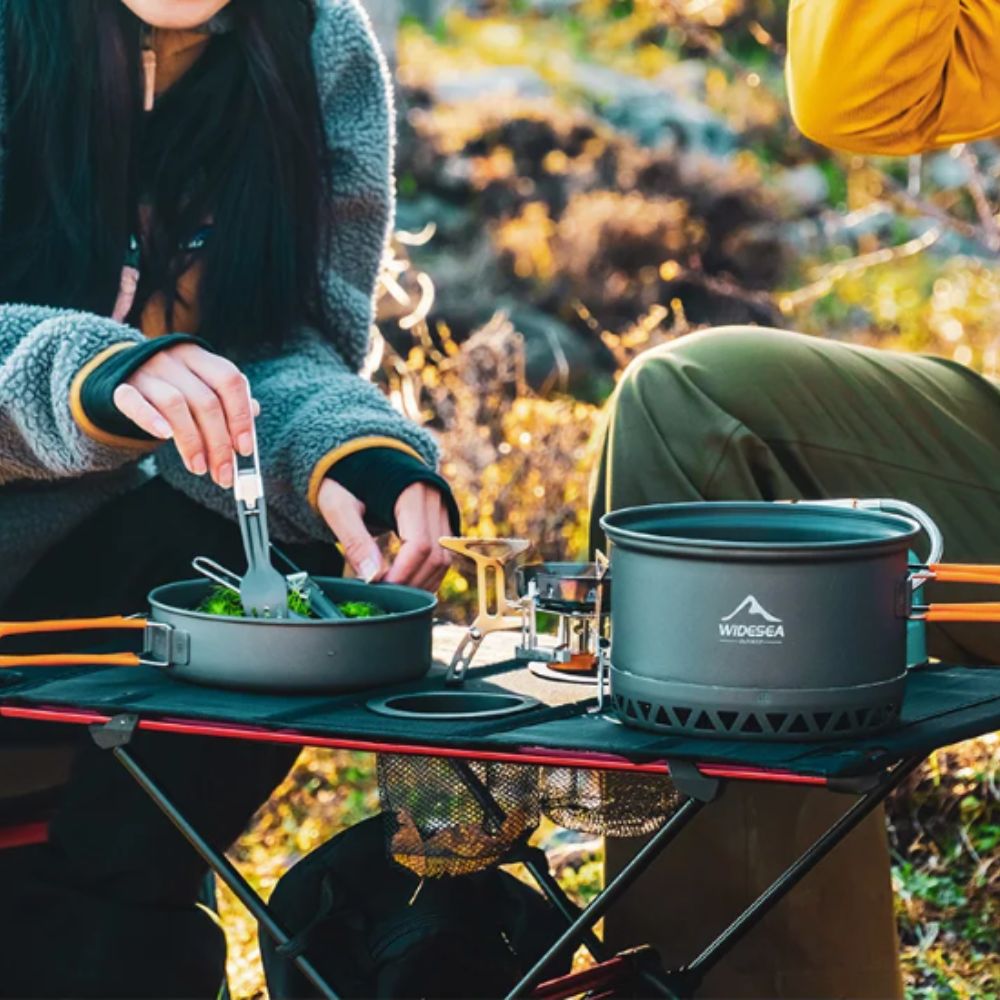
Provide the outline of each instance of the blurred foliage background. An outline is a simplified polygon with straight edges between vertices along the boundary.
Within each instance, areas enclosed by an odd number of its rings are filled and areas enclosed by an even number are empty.
[[[627,363],[644,349],[701,327],[734,323],[774,325],[841,340],[945,355],[994,377],[1000,366],[1000,235],[993,206],[1000,204],[1000,152],[994,143],[979,143],[912,160],[864,158],[824,150],[801,137],[788,116],[782,77],[786,0],[373,0],[368,4],[395,72],[399,110],[398,237],[386,269],[373,369],[400,408],[437,430],[470,534],[528,536],[543,557],[571,557],[585,553],[587,489],[601,407]],[[994,736],[939,752],[890,803],[890,831],[907,988],[910,997],[1000,997],[1000,739]],[[264,892],[291,862],[378,807],[371,758],[310,750],[232,855]],[[582,901],[600,884],[600,845],[542,830],[563,883]],[[250,919],[224,896],[234,996],[260,996],[264,989]],[[445,611],[463,621],[472,595],[463,566],[446,580]]]

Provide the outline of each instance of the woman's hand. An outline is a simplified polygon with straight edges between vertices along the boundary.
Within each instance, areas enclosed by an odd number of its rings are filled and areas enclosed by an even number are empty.
[[[347,560],[360,578],[370,582],[377,580],[419,587],[432,592],[440,586],[449,564],[448,552],[439,545],[440,538],[451,534],[449,519],[440,491],[427,483],[415,483],[401,493],[395,505],[395,513],[401,547],[391,567],[386,566],[378,545],[364,524],[364,504],[333,479],[325,479],[320,489],[317,500],[320,513],[344,549]]]
[[[210,470],[213,480],[226,490],[233,485],[232,451],[248,457],[253,451],[252,426],[256,404],[251,400],[248,382],[240,370],[229,361],[194,344],[180,344],[157,353],[116,389],[113,399],[118,409],[146,432],[164,440],[172,438],[187,469],[195,475],[203,475]]]

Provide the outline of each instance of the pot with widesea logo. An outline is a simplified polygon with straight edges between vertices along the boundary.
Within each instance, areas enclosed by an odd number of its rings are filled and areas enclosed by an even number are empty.
[[[611,614],[610,678],[612,706],[625,724],[675,734],[777,739],[829,738],[875,732],[893,724],[899,715],[907,674],[907,626],[911,619],[987,621],[989,605],[914,605],[927,579],[970,581],[971,567],[909,566],[909,553],[924,526],[932,538],[941,536],[924,512],[897,501],[835,501],[791,504],[759,502],[666,504],[612,511],[600,521],[611,543],[611,574],[616,595]],[[997,567],[975,567],[974,582],[1000,582]],[[909,516],[888,512],[892,505],[906,509]]]

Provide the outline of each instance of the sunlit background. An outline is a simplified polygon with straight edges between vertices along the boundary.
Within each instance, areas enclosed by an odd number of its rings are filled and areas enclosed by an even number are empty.
[[[803,138],[788,119],[782,79],[785,0],[550,0],[502,3],[370,0],[368,5],[397,79],[399,234],[385,273],[373,370],[402,409],[437,430],[470,534],[529,536],[546,558],[583,555],[591,442],[603,403],[627,361],[648,347],[707,325],[752,322],[853,342],[937,353],[996,376],[1000,367],[999,149],[983,142],[912,160],[862,158],[821,149]],[[908,992],[911,997],[996,998],[1000,977],[1000,742],[995,736],[940,752],[890,803],[894,872]],[[232,856],[265,892],[288,865],[345,827],[378,809],[372,760],[365,756],[309,751]],[[551,846],[562,882],[577,899],[587,900],[600,886],[600,843],[565,837],[549,824],[538,835]],[[260,996],[264,989],[250,918],[224,898],[234,997]],[[460,622],[470,608],[470,580],[457,568],[446,582],[446,612]]]

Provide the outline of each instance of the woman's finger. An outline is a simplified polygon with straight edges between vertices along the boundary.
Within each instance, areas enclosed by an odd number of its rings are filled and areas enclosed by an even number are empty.
[[[438,545],[440,521],[437,512],[440,505],[440,497],[437,490],[421,482],[410,487],[401,494],[396,506],[397,532],[403,544],[387,576],[387,582],[402,583],[427,589],[436,589],[444,572],[442,549]]]
[[[359,578],[368,582],[380,579],[384,574],[385,567],[381,552],[375,540],[368,531],[363,521],[364,507],[356,497],[333,480],[326,479],[321,487],[316,501],[321,515],[343,548],[345,556]]]
[[[196,475],[204,475],[208,468],[202,436],[181,390],[170,383],[146,373],[141,369],[127,381],[171,426],[173,439],[181,457],[189,471]]]
[[[233,448],[245,457],[251,455],[253,450],[253,414],[249,384],[242,372],[230,361],[192,344],[186,344],[176,349],[175,356],[191,370],[201,381],[209,386],[221,402]]]
[[[440,538],[450,534],[450,521],[439,490],[432,488],[427,491],[425,503],[428,534],[431,544],[431,553],[426,564],[426,577],[419,585],[434,593],[439,588],[450,565],[450,554],[440,544]]]
[[[437,489],[423,488],[417,493],[422,509],[420,513],[421,519],[419,530],[419,537],[424,543],[426,554],[421,565],[411,581],[411,585],[434,592],[440,584],[444,574],[443,569],[442,550],[438,543],[440,537],[439,524],[440,497]]]
[[[171,426],[143,396],[137,389],[127,383],[123,383],[117,387],[113,395],[113,400],[118,410],[148,434],[163,440],[168,440],[174,435]]]
[[[386,576],[386,582],[410,586],[418,586],[418,580],[422,578],[426,561],[430,553],[430,545],[425,539],[417,538],[405,541],[401,546]]]
[[[191,370],[175,358],[165,357],[161,378],[169,382],[182,392],[199,428],[204,445],[208,464],[213,479],[221,487],[227,489],[233,485],[233,442],[227,425],[225,408],[216,392]]]
[[[424,575],[426,562],[430,554],[431,546],[426,520],[421,484],[416,484],[403,491],[396,503],[395,512],[398,536],[402,544],[386,577],[387,582],[414,586]]]
[[[439,544],[441,538],[452,534],[450,518],[443,504],[436,521],[432,522],[433,535],[435,539],[435,547],[432,559],[435,566],[432,579],[432,586],[428,588],[437,591],[440,587],[451,565],[451,554]]]

